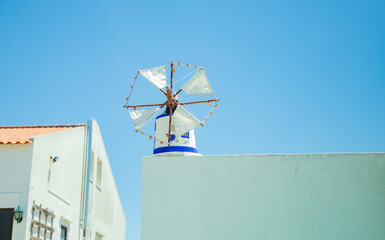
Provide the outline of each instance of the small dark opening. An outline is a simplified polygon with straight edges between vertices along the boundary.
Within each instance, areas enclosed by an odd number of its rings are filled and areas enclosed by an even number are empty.
[[[170,113],[170,109],[168,105],[164,113],[165,114],[169,114]],[[174,113],[177,107],[176,105],[173,109],[173,111]]]
[[[14,209],[13,208],[9,208],[7,209],[0,209],[0,239],[5,240],[10,240],[12,239],[12,235],[13,217],[13,213]]]

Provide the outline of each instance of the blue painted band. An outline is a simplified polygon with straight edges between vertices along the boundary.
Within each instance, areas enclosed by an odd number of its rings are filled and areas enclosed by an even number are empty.
[[[158,118],[167,117],[165,116],[170,116],[170,114],[168,113],[164,113],[166,114],[162,114],[156,117],[156,121]],[[173,116],[173,113],[172,114]]]
[[[197,149],[192,147],[182,146],[169,146],[165,147],[161,147],[156,149],[154,149],[153,154],[163,153],[168,152],[187,152],[198,153]]]

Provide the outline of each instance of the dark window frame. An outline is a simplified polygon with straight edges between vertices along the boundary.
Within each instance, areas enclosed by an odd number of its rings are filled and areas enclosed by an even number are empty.
[[[68,236],[68,227],[67,227],[63,225],[61,225],[60,238],[61,240],[62,238],[62,232],[64,228],[64,240],[67,240]]]

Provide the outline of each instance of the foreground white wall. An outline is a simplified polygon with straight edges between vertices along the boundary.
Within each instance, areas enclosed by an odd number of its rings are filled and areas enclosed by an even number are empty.
[[[142,240],[217,239],[294,239],[385,239],[385,153],[352,153],[350,154],[310,154],[242,155],[186,157],[144,157],[142,167]]]

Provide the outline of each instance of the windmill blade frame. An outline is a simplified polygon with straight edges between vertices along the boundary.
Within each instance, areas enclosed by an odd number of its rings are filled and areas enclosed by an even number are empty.
[[[140,129],[145,125],[165,106],[167,106],[166,112],[169,113],[168,140],[168,146],[170,146],[172,129],[178,134],[187,132],[199,126],[203,126],[204,121],[206,121],[208,117],[203,121],[198,120],[195,116],[184,108],[183,105],[189,105],[194,104],[215,102],[215,104],[208,116],[212,115],[212,110],[216,107],[219,100],[215,95],[207,78],[205,71],[202,67],[198,68],[197,66],[184,65],[178,62],[178,66],[192,67],[198,70],[178,91],[174,92],[173,89],[174,85],[173,81],[174,73],[176,72],[173,61],[170,64],[162,66],[143,70],[138,70],[134,83],[131,87],[130,96],[126,98],[127,102],[124,107],[128,110],[135,126],[135,130],[143,135],[145,134]],[[163,103],[136,105],[127,105],[137,78],[140,75],[161,91],[166,96],[167,100]],[[216,98],[214,99],[200,101],[188,102],[183,103],[177,100],[179,94],[182,90],[188,95],[212,95]],[[166,68],[169,65],[171,66],[170,77],[170,85],[167,85]],[[143,107],[153,107],[155,108],[134,111],[137,109]],[[133,107],[133,112],[128,109]],[[152,139],[152,135],[148,135],[150,139]],[[155,140],[160,140],[155,137]]]
[[[201,68],[181,89],[189,95],[215,95],[207,78],[207,76],[203,68]]]
[[[167,65],[162,66],[149,69],[142,70],[138,70],[138,73],[141,75],[156,87],[159,89],[162,89],[167,86],[166,77],[166,69]]]
[[[159,106],[158,108],[142,109],[144,110],[129,111],[130,116],[134,123],[136,131],[138,131],[150,120],[159,112],[161,108]]]

